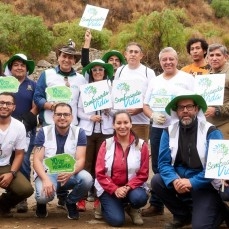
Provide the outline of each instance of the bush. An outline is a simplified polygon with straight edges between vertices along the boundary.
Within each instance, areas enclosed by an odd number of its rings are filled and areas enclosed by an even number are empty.
[[[227,0],[213,0],[211,3],[212,8],[216,11],[215,12],[216,17],[220,18],[225,17],[229,17],[229,1]]]
[[[9,56],[16,53],[23,53],[32,59],[37,60],[47,55],[51,51],[53,42],[53,37],[52,32],[48,31],[47,27],[44,24],[40,17],[28,16],[21,16],[13,13],[13,9],[5,5],[0,3],[0,8],[6,8],[7,12],[0,11],[0,31],[1,29],[0,38],[0,48],[1,52]]]
[[[72,22],[68,22],[58,23],[54,25],[53,30],[54,38],[55,36],[54,48],[67,44],[67,43],[70,38],[75,42],[76,46],[76,48],[81,50],[81,48],[84,42],[84,36],[86,29],[86,28],[79,26],[79,20],[75,20]],[[109,46],[109,40],[112,35],[112,32],[106,29],[104,29],[101,31],[92,30],[92,36],[91,47],[102,50],[108,48]]]

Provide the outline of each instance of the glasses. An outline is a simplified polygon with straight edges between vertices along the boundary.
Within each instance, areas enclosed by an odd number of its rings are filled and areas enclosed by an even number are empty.
[[[194,108],[195,107],[197,106],[193,104],[190,104],[185,106],[179,105],[177,107],[177,111],[179,111],[180,112],[185,110],[186,107],[187,111],[192,111]]]
[[[55,113],[55,117],[56,115],[59,119],[60,118],[63,116],[64,118],[72,116],[71,115],[71,113]]]
[[[15,103],[11,102],[0,101],[0,107],[3,107],[5,105],[8,107],[10,107],[14,105],[14,104]]]
[[[97,71],[102,72],[104,71],[104,68],[92,68],[92,70],[91,68],[92,72],[99,72]]]
[[[135,53],[133,54],[139,54],[141,52],[138,50],[128,50],[127,52],[131,54]]]
[[[64,77],[65,85],[65,86],[70,87],[70,84],[68,80],[68,77]]]

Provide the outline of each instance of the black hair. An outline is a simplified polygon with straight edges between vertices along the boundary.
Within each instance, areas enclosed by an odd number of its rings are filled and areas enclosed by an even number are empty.
[[[58,106],[59,107],[65,107],[63,106],[69,107],[71,114],[72,112],[72,107],[67,103],[57,103],[54,108],[54,114]]]
[[[206,40],[199,38],[193,38],[189,39],[186,45],[187,52],[190,54],[190,49],[192,44],[199,42],[201,43],[201,48],[205,51],[207,52],[204,53],[204,57],[206,57],[208,48],[208,42],[207,44]]]
[[[16,103],[16,99],[14,93],[8,92],[2,92],[1,94],[0,92],[0,97],[2,95],[6,96],[10,96],[14,99],[13,100],[14,105]]]
[[[132,119],[130,114],[125,110],[119,110],[116,112],[115,113],[113,117],[113,124],[115,123],[117,116],[117,115],[122,114],[126,114],[128,116],[130,123],[132,123]],[[135,145],[137,146],[139,142],[139,138],[135,132],[131,129],[131,133],[134,135],[135,139]],[[114,136],[116,133],[114,129],[114,131]]]

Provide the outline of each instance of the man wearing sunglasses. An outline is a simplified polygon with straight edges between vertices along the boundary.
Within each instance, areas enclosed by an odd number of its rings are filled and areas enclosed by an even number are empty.
[[[40,218],[48,217],[48,214],[46,204],[54,199],[57,190],[61,192],[68,193],[65,201],[67,210],[68,218],[76,220],[79,218],[79,213],[76,207],[76,203],[84,197],[92,186],[92,178],[90,174],[82,168],[84,168],[86,152],[86,143],[87,145],[86,136],[84,130],[71,124],[73,119],[72,110],[71,105],[64,103],[60,103],[55,106],[53,117],[54,125],[46,126],[40,129],[35,140],[34,160],[35,180],[35,198],[37,202],[36,212],[36,216]],[[44,165],[44,159],[49,158],[59,154],[70,154],[76,161],[73,172],[70,173],[64,172],[56,174],[50,174],[46,167]],[[67,192],[71,189],[70,193]]]
[[[0,216],[7,217],[12,217],[10,210],[16,205],[33,194],[33,189],[30,183],[26,178],[19,170],[23,161],[24,154],[24,150],[26,146],[26,131],[24,126],[22,123],[11,116],[16,107],[15,103],[16,100],[13,94],[8,92],[4,92],[0,94],[0,187],[8,191],[4,193],[0,196]],[[11,163],[9,162],[13,152],[15,152],[15,156]]]
[[[208,145],[210,140],[215,139],[223,139],[222,133],[213,125],[205,120],[204,112],[207,110],[207,105],[202,96],[189,92],[176,97],[167,105],[165,109],[172,119],[172,124],[168,128],[164,130],[161,138],[158,162],[159,172],[152,177],[151,184],[152,190],[157,194],[169,210],[173,215],[173,221],[166,224],[164,228],[169,229],[179,228],[191,224],[193,229],[208,228],[218,228],[223,221],[229,226],[229,211],[227,205],[224,204],[219,194],[219,189],[221,184],[221,180],[205,178],[205,168],[207,159]]]

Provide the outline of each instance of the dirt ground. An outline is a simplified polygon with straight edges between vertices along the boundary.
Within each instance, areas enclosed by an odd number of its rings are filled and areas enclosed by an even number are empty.
[[[13,218],[0,218],[0,229],[69,229],[74,228],[87,229],[94,229],[101,228],[99,229],[114,228],[109,226],[102,220],[95,220],[94,215],[93,202],[87,202],[86,208],[87,208],[86,212],[80,212],[80,220],[69,220],[67,217],[67,212],[63,209],[57,208],[57,201],[56,197],[52,202],[49,202],[47,206],[48,214],[48,218],[35,218],[35,208],[36,204],[34,194],[28,199],[29,212],[25,213],[16,213],[16,209],[12,209],[13,214]],[[160,229],[164,228],[164,224],[172,220],[172,216],[170,212],[165,208],[165,214],[163,215],[151,217],[144,217],[144,226],[139,226],[133,225],[130,217],[126,214],[126,222],[122,228],[128,229],[135,228],[133,229],[141,228],[145,228]],[[147,184],[148,184],[153,175],[151,171]],[[228,227],[224,224],[219,229],[224,229]],[[191,229],[191,226],[187,227],[182,228],[184,229]],[[4,190],[0,188],[0,195]],[[31,163],[33,159],[31,155]],[[31,181],[33,178],[31,175]]]
[[[102,220],[98,220],[94,219],[93,202],[87,202],[87,211],[80,213],[80,220],[69,220],[67,217],[67,212],[63,209],[57,208],[56,203],[57,205],[57,198],[48,204],[47,208],[49,214],[47,218],[41,219],[35,217],[35,200],[33,194],[28,200],[29,205],[29,209],[28,213],[16,213],[16,209],[13,209],[14,217],[12,218],[0,218],[0,228],[3,229],[60,229],[64,228],[65,229],[78,228],[83,229],[87,228],[92,229],[102,228],[100,229],[111,228]],[[122,228],[130,229],[131,228],[151,228],[156,229],[163,228],[164,223],[173,219],[170,213],[166,208],[164,215],[151,217],[144,217],[144,225],[140,227],[132,224],[130,217],[126,214],[126,223]],[[220,229],[224,229],[227,228],[225,224],[220,227]],[[191,227],[184,227],[184,229],[191,229]]]

